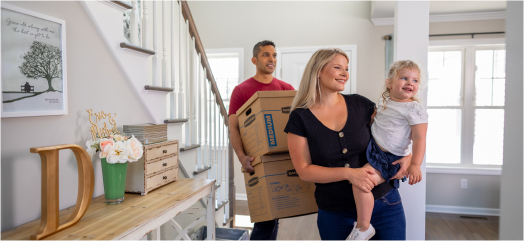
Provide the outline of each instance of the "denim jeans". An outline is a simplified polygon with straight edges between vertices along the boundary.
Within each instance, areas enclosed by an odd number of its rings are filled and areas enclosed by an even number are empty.
[[[250,237],[250,240],[276,240],[277,238],[279,222],[278,218],[277,220],[273,220],[261,222],[255,222],[254,227]]]
[[[406,221],[400,195],[397,189],[392,189],[389,193],[374,202],[374,207],[372,215],[371,223],[377,232],[371,240],[406,240]],[[345,240],[349,235],[357,218],[357,211],[353,210],[345,212],[332,212],[319,209],[318,212],[317,224],[319,231],[322,240]]]

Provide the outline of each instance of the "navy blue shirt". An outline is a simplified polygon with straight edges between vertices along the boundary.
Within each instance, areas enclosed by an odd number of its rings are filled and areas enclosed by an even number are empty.
[[[348,117],[345,125],[340,132],[328,128],[319,121],[309,109],[297,108],[290,113],[289,120],[284,131],[307,138],[312,164],[327,167],[344,167],[346,163],[352,168],[358,168],[363,166],[367,163],[366,150],[371,137],[370,127],[369,124],[375,108],[375,103],[360,95],[355,94],[351,95],[343,95],[346,102]],[[356,209],[351,186],[348,181],[340,181],[324,184],[316,183],[315,197],[318,207],[325,211],[347,211]],[[375,187],[372,191],[375,200],[384,196],[393,188],[387,181]]]

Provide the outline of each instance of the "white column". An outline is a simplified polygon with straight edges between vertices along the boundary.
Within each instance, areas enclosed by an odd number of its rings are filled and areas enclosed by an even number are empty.
[[[522,150],[523,144],[523,73],[522,69],[523,63],[523,2],[519,1],[508,1],[506,11],[506,81],[505,104],[504,132],[503,163],[501,178],[499,240],[523,240],[523,235],[523,154]]]
[[[427,66],[429,35],[429,1],[398,1],[395,9],[394,42],[394,60],[401,60],[409,59],[418,62],[427,80]],[[407,240],[425,240],[425,216],[426,194],[426,165],[424,160],[421,169],[423,177],[421,182],[414,185],[410,185],[406,183],[401,183],[399,190],[402,197],[402,201],[406,216],[407,228]],[[425,108],[427,101],[427,89],[419,89],[419,96],[420,102]]]
[[[158,15],[157,2],[152,0],[151,5],[152,3],[153,13],[153,49],[155,53],[152,60],[152,85],[155,86],[159,86],[160,84],[160,79],[159,81],[160,75],[160,55],[158,45],[158,41],[160,33],[159,34],[158,27],[158,23],[157,19],[159,14]]]
[[[142,43],[142,47],[148,49],[149,47],[149,41],[148,39],[150,35],[149,33],[149,29],[148,25],[149,23],[149,1],[142,1],[143,9],[143,14],[141,27]]]
[[[132,9],[130,15],[130,38],[131,44],[135,45],[139,45],[139,42],[138,37],[139,39],[138,32],[138,23],[140,20],[138,13],[137,2],[138,1],[134,0],[132,2]]]

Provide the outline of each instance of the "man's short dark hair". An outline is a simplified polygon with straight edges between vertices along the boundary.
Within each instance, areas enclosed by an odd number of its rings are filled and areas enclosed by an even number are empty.
[[[256,44],[253,49],[253,57],[257,57],[261,50],[261,47],[270,45],[276,48],[275,43],[269,40],[263,40],[265,41],[261,41]]]

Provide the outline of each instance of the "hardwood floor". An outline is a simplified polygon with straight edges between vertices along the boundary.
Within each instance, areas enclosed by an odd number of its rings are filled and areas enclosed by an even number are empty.
[[[481,216],[434,213],[426,213],[426,240],[498,240],[499,217],[495,216]],[[279,226],[278,240],[320,240],[318,229],[316,224],[317,214],[313,214],[306,216],[284,219],[280,219]],[[240,219],[249,220],[249,213],[247,201],[236,200],[236,215],[240,215]],[[250,221],[243,221],[242,223],[236,222],[237,228],[252,230],[252,224],[247,223]]]

